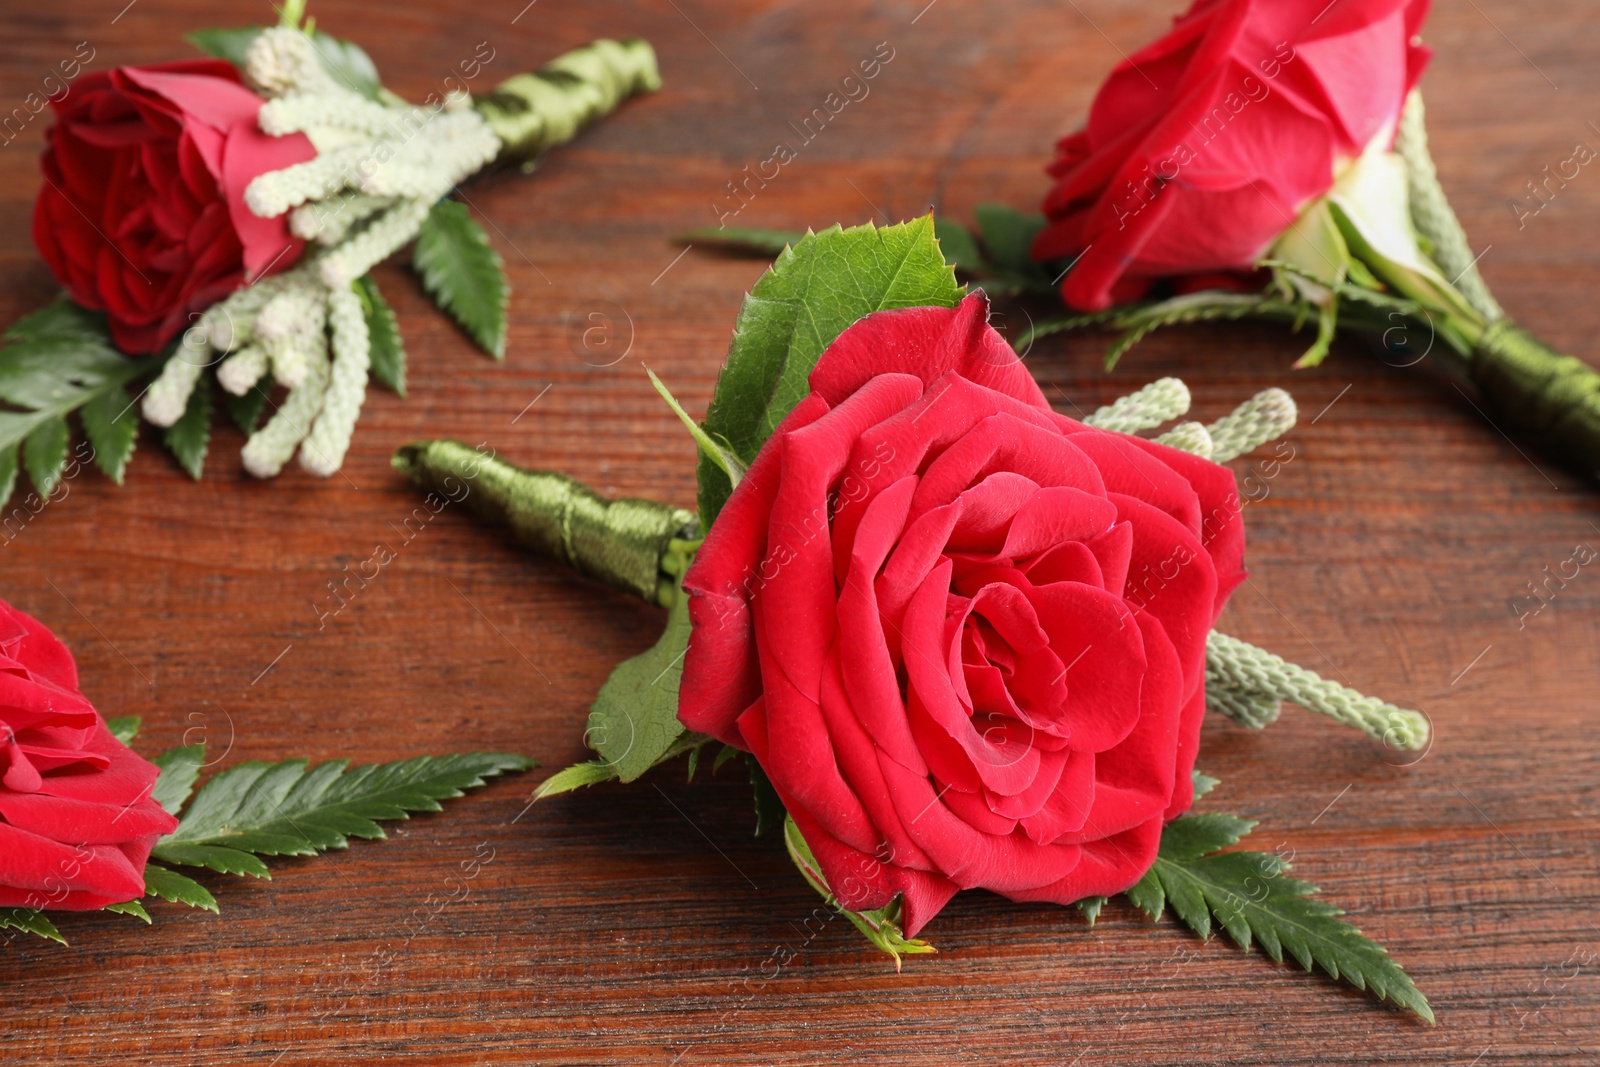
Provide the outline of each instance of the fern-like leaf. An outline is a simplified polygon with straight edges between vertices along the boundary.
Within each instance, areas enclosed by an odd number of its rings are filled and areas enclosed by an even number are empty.
[[[1427,999],[1384,949],[1340,917],[1342,910],[1316,897],[1317,887],[1287,876],[1289,864],[1277,855],[1249,851],[1219,852],[1246,835],[1255,823],[1228,814],[1186,815],[1165,827],[1156,864],[1127,894],[1131,902],[1155,920],[1168,908],[1205,939],[1211,936],[1214,919],[1241,949],[1257,943],[1270,958],[1281,963],[1286,952],[1308,971],[1317,965],[1330,975],[1409,1009],[1431,1023],[1435,1020]]]
[[[65,945],[66,941],[52,922],[41,911],[17,907],[0,908],[0,930],[13,929],[20,930]]]
[[[200,788],[174,832],[159,840],[151,857],[164,863],[205,867],[223,872],[270,877],[261,856],[306,855],[347,846],[351,837],[372,839],[386,836],[377,821],[407,818],[409,812],[441,810],[438,801],[483,784],[487,778],[533,765],[523,757],[501,753],[467,753],[350,767],[348,761],[337,760],[310,767],[305,760],[243,763],[217,775]]]
[[[464,204],[447,199],[436,203],[420,228],[412,260],[425,288],[442,310],[452,316],[483,349],[499,360],[504,354],[509,287],[500,257],[490,245],[487,235]]]

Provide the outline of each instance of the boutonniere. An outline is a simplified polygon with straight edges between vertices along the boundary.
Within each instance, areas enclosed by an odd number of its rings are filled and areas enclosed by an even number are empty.
[[[89,460],[119,484],[135,443],[139,415],[163,430],[164,443],[187,472],[199,478],[208,447],[216,383],[233,420],[247,436],[242,466],[258,478],[275,476],[298,450],[301,466],[324,478],[340,468],[371,379],[404,394],[406,355],[394,316],[368,270],[408,245],[423,288],[487,353],[503,357],[509,287],[498,254],[458,193],[461,184],[487,166],[531,163],[634,95],[660,86],[654,54],[646,42],[598,40],[530,73],[498,78],[490,44],[475,46],[420,104],[385,90],[367,53],[314,27],[298,0],[285,4],[280,26],[200,30],[188,39],[213,57],[93,72],[75,60],[75,77],[55,96],[33,225],[35,245],[66,292],[61,301],[14,324],[0,342],[0,505],[12,495],[21,461],[34,487],[27,506],[35,510]],[[85,439],[72,449],[68,416],[75,416]]]
[[[1202,717],[1209,710],[1261,729],[1288,700],[1405,750],[1427,745],[1425,717],[1352,691],[1212,627],[1245,570],[1242,501],[1226,461],[1277,437],[1294,423],[1293,400],[1272,389],[1211,424],[1182,420],[1156,437],[1142,435],[1186,414],[1189,394],[1178,380],[1163,379],[1079,421],[1054,412],[1016,353],[989,324],[987,297],[959,286],[926,218],[902,226],[826,230],[787,248],[747,297],[707,416],[697,423],[657,384],[699,447],[697,511],[637,499],[608,500],[558,472],[522,470],[456,441],[417,442],[398,451],[395,466],[437,493],[471,482],[468,507],[509,527],[524,545],[667,610],[659,644],[616,668],[594,702],[584,736],[597,756],[546,779],[537,797],[609,781],[628,781],[681,756],[690,770],[743,760],[754,783],[759,830],[777,827],[801,875],[891,957],[931,951],[940,909],[963,889],[1075,906],[1092,921],[1109,895],[1123,894],[1154,919],[1169,910],[1204,937],[1220,927],[1238,944],[1324,970],[1431,1019],[1426,999],[1385,951],[1345,921],[1276,854],[1232,850],[1254,823],[1193,808],[1215,781],[1196,770]]]
[[[503,773],[533,766],[526,758],[503,753],[468,753],[353,766],[341,759],[312,766],[302,759],[241,763],[199,779],[213,767],[203,740],[178,746],[148,761],[130,748],[140,725],[138,717],[103,718],[79,689],[75,662],[66,647],[41,623],[0,600],[0,931],[19,931],[66,943],[51,915],[104,909],[152,923],[148,905],[161,900],[217,912],[220,906],[199,872],[270,878],[265,857],[306,856],[347,846],[351,838],[383,838],[379,821],[406,819],[410,812],[440,811],[440,803]]]
[[[1329,4],[1324,0],[1201,0],[1177,19],[1171,32],[1123,61],[1098,90],[1082,129],[1060,140],[1048,169],[1054,183],[1038,215],[991,203],[977,208],[975,231],[941,219],[940,233],[951,261],[991,293],[1059,294],[1071,311],[1038,321],[1016,341],[1020,349],[1046,334],[1095,326],[1119,334],[1105,357],[1108,369],[1151,331],[1188,322],[1257,319],[1315,333],[1296,368],[1320,364],[1341,328],[1365,336],[1392,367],[1416,366],[1431,358],[1497,428],[1532,442],[1585,477],[1600,475],[1600,372],[1556,351],[1506,316],[1477,269],[1488,248],[1475,250],[1443,192],[1429,149],[1418,83],[1431,53],[1418,37],[1430,3]],[[1528,183],[1527,195],[1510,203],[1521,230],[1597,155],[1587,144],[1577,144],[1563,161]],[[771,255],[798,234],[716,227],[687,234],[685,239]]]

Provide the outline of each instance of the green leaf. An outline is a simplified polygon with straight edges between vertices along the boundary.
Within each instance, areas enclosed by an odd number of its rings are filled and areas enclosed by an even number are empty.
[[[215,897],[203,886],[186,876],[154,864],[147,864],[145,870],[145,887],[147,897],[153,897],[210,911],[216,914],[219,910]]]
[[[20,319],[1,335],[7,343],[37,340],[62,340],[103,341],[107,336],[104,315],[84,308],[63,296],[51,304]]]
[[[601,760],[594,760],[573,765],[549,777],[536,788],[531,798],[535,801],[618,779],[618,765]],[[660,766],[684,754],[689,753],[692,768],[703,746],[713,740],[707,735],[685,731],[651,766]]]
[[[160,771],[159,775],[150,795],[171,815],[177,815],[189,797],[205,760],[205,743],[201,743],[175,748],[162,753],[152,761]]]
[[[224,402],[232,421],[247,436],[254,433],[262,412],[270,399],[269,379],[263,379],[255,384],[240,397],[224,390]]]
[[[938,951],[925,940],[904,938],[901,925],[901,900],[897,897],[884,908],[863,912],[852,911],[839,905],[809,847],[792,818],[786,816],[784,824],[785,843],[791,859],[807,881],[832,906],[849,920],[873,945],[892,957],[897,971],[901,969],[901,955],[932,953]]]
[[[1221,781],[1217,778],[1206,774],[1196,769],[1191,772],[1195,799],[1197,800],[1211,792]]]
[[[161,359],[130,360],[118,353],[112,345],[101,317],[64,300],[24,317],[7,331],[0,352],[0,398],[11,410],[0,410],[0,506],[15,488],[18,446],[25,442],[23,460],[42,497],[53,487],[66,458],[67,432],[63,417],[106,394],[122,392],[122,386],[140,375],[159,368]]]
[[[742,754],[741,750],[729,745],[724,744],[715,757],[713,763],[712,772],[715,776],[726,763]]]
[[[592,704],[584,739],[624,783],[638,778],[668,752],[684,730],[677,717],[679,685],[691,627],[686,597],[680,592],[670,610],[665,631],[654,647],[617,665]]]
[[[1286,950],[1306,971],[1318,966],[1335,979],[1341,978],[1381,999],[1389,999],[1432,1023],[1435,1019],[1426,998],[1385,950],[1339,917],[1343,911],[1313,896],[1318,888],[1287,876],[1289,864],[1276,855],[1249,851],[1217,852],[1239,840],[1254,823],[1229,815],[1189,815],[1165,827],[1158,857],[1150,871],[1127,894],[1132,902],[1156,920],[1168,905],[1180,919],[1206,939],[1211,935],[1213,917],[1241,949],[1257,943],[1272,960],[1281,962]]]
[[[984,244],[993,262],[1016,273],[1024,275],[1038,273],[1042,269],[1031,258],[1031,249],[1034,238],[1047,225],[1044,215],[1023,213],[1004,204],[987,203],[976,206],[974,212]]]
[[[141,719],[138,715],[106,719],[106,724],[109,731],[118,741],[125,745],[130,744],[137,734],[141,724]]]
[[[171,426],[165,429],[163,436],[164,443],[187,473],[195,480],[200,479],[209,442],[212,405],[210,378],[203,377],[196,384],[189,398],[184,414]]]
[[[319,30],[313,30],[311,35],[322,65],[338,83],[375,101],[383,102],[379,75],[370,57],[357,45],[331,36]],[[200,29],[185,35],[184,39],[206,54],[225,60],[243,70],[248,47],[263,28],[259,26]]]
[[[734,253],[760,256],[764,258],[775,257],[788,247],[799,243],[806,235],[800,232],[753,228],[723,227],[707,227],[688,231],[673,237],[673,243],[707,246]]]
[[[148,926],[152,921],[148,912],[138,900],[128,901],[105,906],[102,910],[113,913],[129,915],[142,920]]]
[[[23,462],[39,496],[47,500],[56,486],[66,463],[70,433],[64,418],[58,415],[42,420],[23,442]]]
[[[312,30],[312,40],[324,67],[338,83],[376,102],[383,103],[381,78],[373,61],[365,51],[353,42],[335,37],[318,30]]]
[[[243,70],[245,63],[245,55],[250,44],[263,29],[259,26],[244,26],[242,27],[210,28],[200,29],[184,35],[184,40],[209,56],[222,59]]]
[[[451,315],[484,350],[498,359],[503,358],[509,288],[501,259],[491,246],[486,235],[464,204],[446,199],[435,204],[419,230],[412,260],[425,288],[441,309]]]
[[[871,223],[845,230],[837,226],[808,236],[782,254],[746,297],[736,324],[733,342],[703,425],[709,434],[723,438],[742,461],[750,462],[774,429],[807,393],[807,378],[824,350],[851,324],[877,310],[926,305],[953,307],[965,293],[940,251],[929,215],[911,222],[879,229]],[[707,530],[732,489],[727,475],[710,459],[700,458],[698,472],[701,527]]]
[[[395,314],[370,275],[365,275],[355,281],[355,291],[362,301],[369,338],[371,374],[401,397],[406,395],[406,356]]]
[[[187,844],[176,842],[164,845],[160,844],[151,852],[152,856],[165,862],[186,866],[201,867],[227,874],[244,875],[270,880],[270,872],[265,863],[259,857],[248,852],[224,846]]]
[[[747,756],[750,772],[750,780],[754,795],[754,807],[756,818],[755,836],[759,837],[782,824],[788,814],[776,790],[760,765],[753,757]]]
[[[116,386],[98,395],[86,403],[81,410],[80,417],[90,444],[94,450],[95,464],[118,485],[122,484],[127,462],[134,450],[138,433],[138,417],[133,404],[122,387]]]
[[[176,830],[158,841],[151,856],[164,863],[206,867],[223,872],[270,876],[259,855],[306,855],[347,846],[350,838],[384,838],[377,820],[407,819],[409,811],[440,811],[439,799],[461,796],[463,790],[484,784],[486,778],[533,765],[526,758],[503,753],[470,753],[352,766],[340,759],[309,767],[306,760],[243,763],[213,777],[196,794]]]
[[[1076,905],[1084,915],[1087,922],[1091,927],[1095,924],[1108,898],[1103,896],[1091,896],[1078,901]]]
[[[2,907],[0,911],[0,929],[16,929],[31,933],[42,938],[55,941],[63,945],[68,944],[53,923],[41,911],[17,907]]]

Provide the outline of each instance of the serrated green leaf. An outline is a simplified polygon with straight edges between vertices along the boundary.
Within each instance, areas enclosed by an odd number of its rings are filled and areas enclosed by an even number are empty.
[[[769,829],[773,829],[781,825],[787,816],[786,810],[776,790],[760,765],[753,757],[746,757],[749,764],[756,822],[755,837],[763,836]]]
[[[1195,799],[1197,800],[1203,797],[1213,790],[1220,783],[1220,779],[1206,774],[1196,769],[1191,772]]]
[[[1125,893],[1131,903],[1142,911],[1153,921],[1159,920],[1165,912],[1166,898],[1159,878],[1152,868],[1143,875],[1138,882]]]
[[[66,463],[70,433],[64,418],[57,415],[42,420],[25,439],[23,447],[23,463],[40,498],[48,499],[56,486]]]
[[[0,410],[0,504],[6,503],[15,487],[19,445],[23,445],[21,457],[40,497],[49,497],[67,459],[68,434],[65,415],[110,395],[122,395],[122,385],[160,366],[160,359],[130,360],[114,350],[101,317],[63,299],[18,321],[4,334],[5,346],[0,348],[0,399],[13,410]]]
[[[102,910],[113,913],[129,915],[141,920],[147,925],[151,924],[152,920],[148,912],[137,899],[105,906]]]
[[[224,402],[231,420],[247,436],[254,433],[262,413],[270,398],[269,379],[263,379],[255,384],[240,397],[224,390]]]
[[[103,314],[86,309],[63,296],[51,304],[20,319],[4,332],[3,339],[8,343],[44,339],[68,340],[72,339],[96,341],[104,339],[107,335]]]
[[[1270,958],[1281,963],[1285,949],[1306,971],[1319,966],[1327,973],[1408,1009],[1433,1023],[1433,1013],[1424,995],[1383,948],[1339,917],[1342,910],[1313,896],[1318,888],[1287,876],[1288,864],[1276,855],[1249,851],[1219,852],[1214,850],[1235,843],[1254,823],[1229,815],[1190,815],[1174,821],[1165,828],[1158,857],[1150,871],[1127,893],[1131,901],[1153,918],[1159,918],[1165,905],[1205,939],[1211,935],[1213,916],[1241,949],[1257,943]]]
[[[501,259],[490,244],[487,235],[463,203],[446,199],[436,203],[422,225],[415,244],[413,262],[425,288],[441,309],[451,315],[484,350],[498,359],[503,358],[509,288]]]
[[[808,236],[782,254],[746,297],[736,323],[733,341],[703,425],[707,433],[723,437],[742,461],[749,463],[775,428],[807,393],[807,378],[822,353],[850,324],[878,310],[927,305],[954,307],[966,293],[940,251],[930,215],[911,222],[879,229],[871,223],[845,230],[837,226]],[[698,465],[699,501],[702,529],[708,529],[732,489],[728,476],[703,455]]]
[[[187,905],[216,913],[220,910],[214,897],[204,886],[186,876],[154,864],[147,864],[145,870],[145,887],[147,896]]]
[[[408,812],[440,810],[439,800],[457,796],[499,774],[533,765],[523,757],[502,753],[467,753],[354,766],[337,759],[310,768],[304,759],[273,764],[257,762],[240,764],[215,776],[198,791],[174,832],[158,840],[151,857],[163,862],[268,877],[267,868],[257,855],[306,855],[347,846],[350,838],[381,838],[385,835],[377,820],[408,819]]]
[[[204,868],[227,874],[244,875],[270,880],[270,872],[265,863],[257,856],[245,851],[223,846],[175,842],[167,844],[158,844],[150,855],[166,863]]]
[[[124,745],[130,744],[137,734],[141,724],[141,718],[137,716],[127,716],[105,719],[109,733]]]
[[[592,705],[585,734],[586,742],[615,770],[620,781],[633,781],[656,763],[684,732],[677,716],[679,685],[691,627],[686,597],[680,593],[669,612],[666,629],[654,647],[621,663],[613,670]]]
[[[764,258],[777,256],[786,247],[796,244],[807,235],[801,232],[754,228],[722,227],[706,227],[688,231],[672,238],[675,243],[705,246],[735,253],[759,256]]]
[[[402,397],[406,394],[406,356],[395,314],[381,293],[374,279],[367,275],[356,280],[355,291],[361,299],[369,336],[370,358],[370,369],[373,376]]]
[[[832,892],[809,846],[792,818],[784,816],[784,840],[791,859],[810,885],[855,926],[876,947],[893,958],[896,970],[901,970],[902,955],[933,953],[938,950],[925,940],[907,938],[902,934],[901,917],[901,900],[897,896],[887,907],[864,912],[852,911],[841,906]]]
[[[138,433],[138,417],[132,402],[123,388],[117,386],[91,399],[81,408],[80,417],[87,437],[94,450],[95,464],[118,485],[122,484],[127,462],[134,450]]]
[[[1094,926],[1108,898],[1103,896],[1091,896],[1078,901],[1077,906],[1084,915],[1088,925]]]
[[[209,377],[203,377],[195,385],[183,414],[173,425],[165,429],[163,436],[164,443],[192,479],[199,480],[208,448],[211,427],[212,401]]]
[[[1255,827],[1254,821],[1227,814],[1207,813],[1189,815],[1173,821],[1163,831],[1160,848],[1160,858],[1173,860],[1189,860],[1235,844]]]
[[[0,929],[15,929],[31,933],[42,938],[55,941],[63,945],[68,943],[52,922],[41,911],[17,907],[0,907]]]
[[[383,102],[379,75],[370,57],[357,45],[331,36],[319,30],[313,30],[311,36],[322,64],[338,83],[375,101]],[[223,59],[243,70],[247,49],[264,27],[256,26],[200,29],[185,35],[184,39],[206,54]]]
[[[162,753],[152,760],[159,770],[159,775],[150,795],[171,815],[177,815],[190,795],[200,771],[205,762],[205,743],[201,742],[172,749]]]

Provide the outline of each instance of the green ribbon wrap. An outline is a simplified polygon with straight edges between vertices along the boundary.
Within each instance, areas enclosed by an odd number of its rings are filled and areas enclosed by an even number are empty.
[[[529,163],[550,147],[570,141],[585,126],[611,112],[632,95],[658,90],[661,82],[655,54],[647,41],[601,39],[562,55],[539,70],[515,75],[474,100],[474,105],[503,144],[501,159]]]
[[[640,498],[607,499],[567,475],[549,471],[521,469],[452,439],[406,444],[395,453],[391,464],[418,485],[464,503],[478,516],[507,527],[521,545],[565,564],[605,584],[665,607],[671,607],[684,566],[698,536],[698,521],[694,513]]]
[[[1492,412],[1507,431],[1522,435],[1585,475],[1600,476],[1600,372],[1576,358],[1558,353],[1505,317],[1490,323],[1467,361],[1469,373]]]

